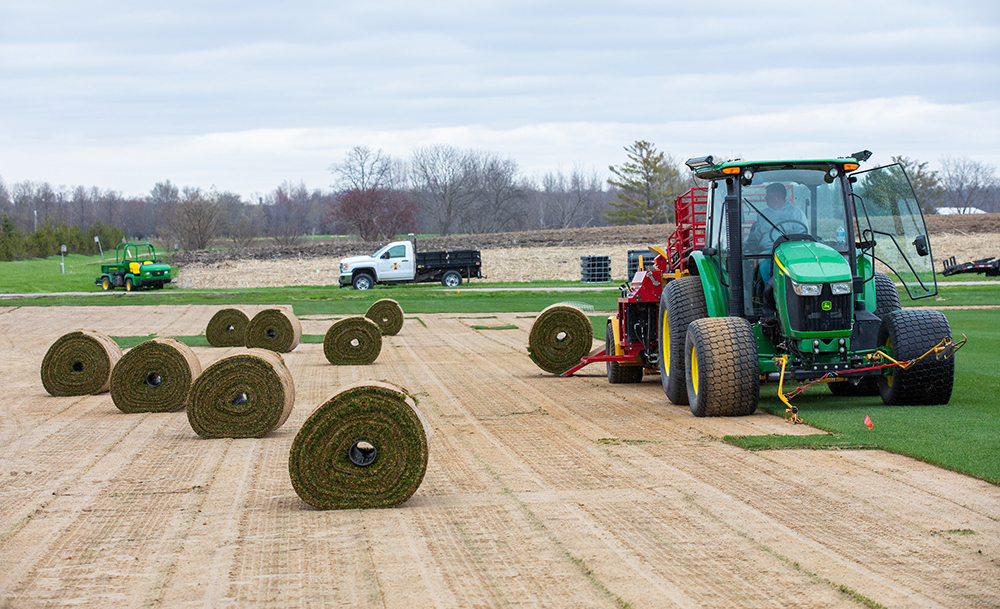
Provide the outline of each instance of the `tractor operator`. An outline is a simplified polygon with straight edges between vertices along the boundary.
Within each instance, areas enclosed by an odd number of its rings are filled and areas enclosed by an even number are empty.
[[[762,218],[758,218],[751,227],[745,245],[745,251],[751,253],[761,253],[770,252],[775,239],[782,234],[803,233],[808,231],[807,219],[803,211],[792,204],[786,202],[787,190],[782,183],[772,183],[767,186],[765,196],[767,207],[760,212]],[[770,280],[772,260],[769,258],[760,262],[759,268],[762,280],[765,284]]]

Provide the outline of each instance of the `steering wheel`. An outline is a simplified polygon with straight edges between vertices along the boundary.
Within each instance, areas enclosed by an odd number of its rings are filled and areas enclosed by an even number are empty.
[[[784,224],[799,225],[802,229],[801,233],[808,234],[808,226],[803,222],[799,220],[790,218],[780,220],[772,227],[769,235],[772,243],[781,235],[787,235],[788,233],[780,227]]]

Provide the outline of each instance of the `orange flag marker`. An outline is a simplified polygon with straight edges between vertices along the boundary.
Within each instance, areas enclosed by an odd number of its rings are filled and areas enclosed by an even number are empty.
[[[874,424],[871,420],[867,414],[866,415],[864,422],[867,427],[871,430],[874,426]]]

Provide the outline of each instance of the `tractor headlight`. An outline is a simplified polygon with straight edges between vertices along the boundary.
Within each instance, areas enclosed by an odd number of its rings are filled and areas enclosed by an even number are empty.
[[[792,281],[792,286],[795,293],[800,296],[820,296],[822,289],[822,284],[802,284]]]
[[[835,283],[831,283],[831,290],[833,295],[839,295],[850,294],[852,290],[850,282],[839,282]]]

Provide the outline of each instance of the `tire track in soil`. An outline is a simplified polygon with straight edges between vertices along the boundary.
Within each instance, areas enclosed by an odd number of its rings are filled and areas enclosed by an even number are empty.
[[[633,502],[619,500],[614,488],[614,481],[627,488],[649,487],[650,480],[638,480],[623,471],[610,471],[607,465],[600,462],[606,455],[587,438],[579,439],[558,431],[559,425],[542,425],[547,415],[517,415],[518,393],[506,387],[502,395],[511,402],[490,398],[500,384],[511,384],[507,373],[487,366],[466,366],[476,372],[476,378],[452,378],[449,386],[474,387],[478,385],[489,389],[463,392],[463,402],[472,411],[468,414],[478,422],[477,432],[494,435],[491,444],[506,445],[514,454],[515,466],[534,471],[536,484],[534,493],[514,493],[516,497],[547,498],[537,505],[514,499],[545,534],[565,549],[581,537],[581,530],[590,532],[587,545],[576,544],[580,554],[570,553],[570,558],[591,555],[582,561],[591,567],[601,564],[609,586],[599,581],[600,588],[627,591],[622,597],[631,602],[661,603],[668,598],[680,606],[692,606],[705,601],[712,602],[711,597],[694,600],[683,590],[687,582],[672,580],[668,573],[660,573],[645,557],[641,558],[614,534],[615,524],[600,523],[582,507],[553,502],[553,489],[577,493],[585,488],[591,497],[604,496],[597,504],[610,503],[609,511],[620,516],[634,509]],[[457,338],[457,333],[442,332],[443,341],[461,353],[457,359],[471,363],[487,346]],[[559,446],[559,451],[548,451],[542,467],[538,468],[528,456],[537,452],[536,446]],[[809,590],[813,600],[825,594],[836,604],[840,596],[825,588]],[[541,515],[550,520],[568,522],[566,530],[558,531],[545,525]],[[732,586],[752,595],[752,589],[739,583],[746,577],[731,577]],[[806,577],[792,573],[787,576],[809,587]],[[497,482],[507,487],[501,492],[510,492],[511,485],[498,475]],[[489,451],[473,446],[474,453],[485,456]],[[528,424],[510,424],[517,419],[532,419]],[[581,478],[578,472],[589,470],[592,475]],[[495,471],[507,471],[508,467],[494,466]],[[503,425],[494,425],[491,421],[501,421]],[[766,598],[775,598],[772,590]],[[558,457],[559,463],[553,463],[553,456]],[[595,555],[594,546],[602,548]],[[569,447],[575,451],[565,455]],[[737,538],[735,544],[745,543]],[[796,591],[793,598],[801,598]],[[522,409],[522,413],[535,412]]]

